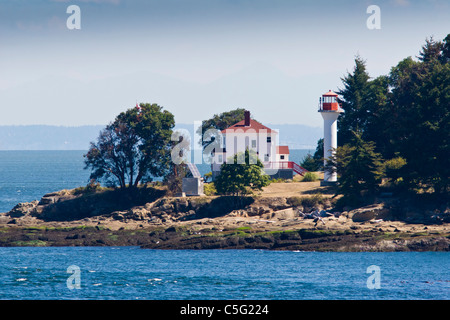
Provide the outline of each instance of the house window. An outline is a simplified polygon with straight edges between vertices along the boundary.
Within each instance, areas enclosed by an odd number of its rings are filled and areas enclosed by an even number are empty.
[[[269,135],[267,138],[267,143],[271,143],[271,138]]]
[[[280,155],[280,159],[283,160],[285,159],[285,156],[284,155]]]
[[[222,163],[223,161],[223,155],[218,155],[218,163]]]
[[[264,161],[267,162],[269,161],[269,154],[265,154],[264,157]]]
[[[256,148],[256,140],[252,140],[251,142],[251,146],[252,148]]]

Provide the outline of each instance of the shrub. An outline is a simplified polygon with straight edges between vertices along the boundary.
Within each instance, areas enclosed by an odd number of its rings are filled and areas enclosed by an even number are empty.
[[[387,160],[383,163],[383,167],[385,174],[388,178],[392,179],[393,182],[395,182],[401,178],[401,170],[407,163],[405,159],[401,157],[397,157],[389,160]]]
[[[318,180],[318,176],[313,172],[307,172],[303,177],[302,182],[311,182],[316,181]]]
[[[287,203],[292,206],[299,207],[297,206],[302,206],[302,198],[300,197],[291,197],[287,199]]]
[[[247,150],[237,154],[230,158],[226,163],[222,164],[220,173],[214,181],[215,186],[218,193],[224,195],[241,195],[248,194],[250,190],[262,190],[262,188],[270,184],[269,176],[264,173],[264,168],[263,164],[257,156],[256,152]]]
[[[315,194],[311,196],[299,197],[291,197],[287,199],[287,203],[292,206],[299,207],[299,206],[308,207],[316,207],[316,206],[325,204],[327,200],[322,194]]]
[[[84,194],[82,195],[92,194],[105,190],[109,189],[107,188],[101,187],[100,183],[99,183],[93,179],[91,179],[89,183],[85,186],[87,187],[79,187],[73,190],[73,194],[75,195],[79,195]]]
[[[324,198],[322,194],[314,194],[313,196],[307,197],[302,198],[302,205],[305,207],[315,207],[319,205],[323,205],[324,204],[326,199]]]
[[[204,194],[208,196],[212,196],[217,194],[217,191],[213,182],[209,183],[205,183],[204,186]]]

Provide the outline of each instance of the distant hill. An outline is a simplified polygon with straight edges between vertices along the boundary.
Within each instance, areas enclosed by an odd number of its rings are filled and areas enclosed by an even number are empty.
[[[60,126],[38,125],[28,125],[24,126],[0,126],[0,150],[88,150],[90,142],[96,140],[100,130],[105,126],[97,125],[72,127]],[[317,140],[322,137],[322,129],[319,127],[312,127],[304,125],[290,124],[275,125],[267,124],[268,127],[279,130],[280,145],[287,145],[292,149],[315,149]],[[186,129],[193,135],[193,124],[178,124],[175,128]]]

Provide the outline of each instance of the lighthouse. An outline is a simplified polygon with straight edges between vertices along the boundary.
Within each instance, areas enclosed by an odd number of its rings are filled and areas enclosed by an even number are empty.
[[[320,99],[318,112],[320,112],[323,118],[324,122],[324,167],[326,164],[326,159],[330,158],[333,152],[337,147],[337,120],[339,116],[343,111],[340,107],[337,99],[338,95],[330,90],[328,91],[330,92],[324,93]],[[331,173],[324,170],[324,178],[323,185],[333,184],[337,182],[337,176],[336,172]]]

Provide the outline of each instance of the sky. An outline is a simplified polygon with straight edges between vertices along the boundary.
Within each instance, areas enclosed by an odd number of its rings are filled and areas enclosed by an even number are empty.
[[[0,125],[25,125],[38,124],[72,126],[108,124],[119,113],[140,103],[156,103],[173,113],[177,123],[190,123],[207,119],[213,115],[240,107],[250,110],[253,117],[263,123],[280,124],[303,124],[320,128],[323,121],[317,110],[319,97],[325,92],[342,88],[342,77],[353,70],[356,54],[365,59],[370,77],[388,74],[391,68],[408,56],[415,58],[428,37],[441,40],[450,32],[450,1],[446,0],[248,0],[37,0],[0,0]],[[380,7],[380,29],[368,29],[367,21],[373,13],[366,13],[370,4]],[[72,4],[80,8],[80,29],[68,29],[67,21],[73,14],[66,9]]]

